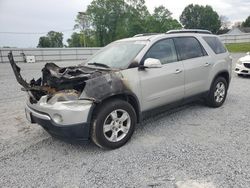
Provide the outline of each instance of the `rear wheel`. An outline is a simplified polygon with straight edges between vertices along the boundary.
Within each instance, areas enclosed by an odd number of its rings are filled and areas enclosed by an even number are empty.
[[[118,148],[124,145],[131,137],[134,131],[135,126],[136,122],[136,114],[133,108],[130,104],[125,101],[116,99],[107,101],[98,108],[95,114],[92,124],[92,135],[91,133],[92,141],[98,146],[104,148],[113,149]]]
[[[209,94],[206,100],[207,105],[211,107],[218,107],[222,106],[226,98],[227,94],[228,84],[224,77],[219,77],[215,79],[210,89]]]

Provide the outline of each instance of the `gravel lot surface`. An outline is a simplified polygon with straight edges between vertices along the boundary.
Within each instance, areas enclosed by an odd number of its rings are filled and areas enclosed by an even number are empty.
[[[216,109],[208,108],[199,102],[188,105],[160,114],[156,117],[145,120],[137,128],[130,142],[120,149],[109,151],[100,149],[92,144],[70,144],[53,138],[37,125],[32,125],[27,122],[24,113],[24,108],[26,95],[21,90],[15,79],[9,64],[0,64],[0,183],[0,187],[128,187],[151,187],[206,188],[223,187],[250,188],[250,182],[250,110],[249,106],[250,78],[233,77],[226,102],[221,108]],[[22,68],[24,76],[28,79],[39,76],[43,63],[34,64],[19,64]],[[233,54],[234,62],[244,54]]]

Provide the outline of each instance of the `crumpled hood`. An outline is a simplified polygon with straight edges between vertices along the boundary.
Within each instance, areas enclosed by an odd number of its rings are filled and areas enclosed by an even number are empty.
[[[88,80],[108,73],[108,71],[104,70],[100,70],[89,68],[88,67],[79,65],[80,66],[60,67],[53,63],[47,63],[43,69],[42,70],[42,85],[46,85],[56,89],[56,90],[67,89],[77,89],[75,90],[82,89],[78,87],[83,87],[82,84],[84,84],[86,80]]]
[[[35,103],[39,101],[41,97],[46,95],[49,100],[53,98],[53,101],[58,100],[64,101],[70,99],[79,97],[79,99],[87,99],[92,100],[97,102],[102,100],[110,96],[123,93],[130,92],[126,85],[124,83],[124,78],[122,74],[119,70],[101,69],[97,69],[88,67],[81,65],[78,66],[60,67],[53,63],[47,63],[42,70],[42,75],[38,80],[32,79],[29,83],[20,75],[21,69],[16,64],[14,60],[11,51],[9,54],[9,60],[16,78],[18,82],[23,88],[23,90],[28,92],[30,97],[30,102]]]
[[[80,99],[90,98],[96,101],[99,101],[109,96],[120,93],[125,92],[126,88],[123,82],[123,78],[122,74],[118,71],[93,69],[85,66],[77,66],[65,67],[61,68],[53,63],[49,63],[42,69],[43,75],[43,85],[47,85],[50,87],[54,88],[58,91],[63,90],[67,90],[72,89],[81,92]]]

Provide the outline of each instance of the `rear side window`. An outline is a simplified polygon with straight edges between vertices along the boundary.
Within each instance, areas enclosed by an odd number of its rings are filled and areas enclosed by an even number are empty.
[[[144,58],[144,59],[151,58],[159,59],[163,65],[164,64],[165,64],[178,61],[174,43],[172,39],[164,39],[166,40],[162,40],[154,44],[147,53]]]
[[[227,52],[226,48],[224,46],[221,42],[217,37],[203,37],[203,38],[206,42],[216,54],[224,53]]]
[[[205,51],[197,39],[193,37],[180,37],[178,38],[174,38],[174,41],[179,55],[181,60],[184,60],[194,58],[201,57],[205,55],[207,55]]]

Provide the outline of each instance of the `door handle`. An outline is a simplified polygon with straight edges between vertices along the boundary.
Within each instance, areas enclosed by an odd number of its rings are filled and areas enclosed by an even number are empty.
[[[176,69],[175,74],[178,74],[182,72],[182,70],[180,69]]]
[[[207,67],[211,65],[211,63],[206,62],[204,66]]]

